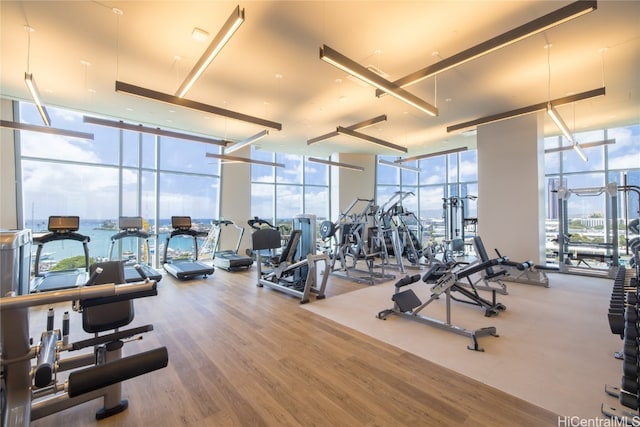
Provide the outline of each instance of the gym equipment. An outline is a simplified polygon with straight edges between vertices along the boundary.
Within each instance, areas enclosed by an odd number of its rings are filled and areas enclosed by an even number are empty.
[[[198,237],[206,237],[207,233],[192,229],[191,217],[187,216],[172,216],[171,219],[173,229],[166,239],[164,250],[164,262],[163,266],[166,272],[179,279],[189,279],[201,276],[206,277],[214,273],[214,267],[200,262],[198,262]],[[192,259],[179,259],[169,260],[168,255],[169,246],[171,239],[178,236],[187,236],[193,238],[193,253],[194,255]]]
[[[400,290],[405,286],[410,285],[420,280],[420,275],[406,276],[395,283],[395,291],[391,299],[394,303],[393,307],[379,312],[376,317],[385,321],[390,315],[396,315],[423,323],[447,331],[471,338],[472,344],[466,348],[477,351],[485,351],[479,346],[478,338],[485,336],[498,336],[495,327],[485,327],[475,330],[471,330],[451,324],[451,300],[471,303],[486,308],[485,316],[497,315],[500,311],[507,310],[504,305],[497,303],[491,303],[466,289],[459,286],[460,279],[466,278],[473,274],[499,264],[504,261],[500,259],[494,259],[489,261],[458,270],[459,262],[449,266],[444,264],[432,266],[422,278],[425,283],[436,281],[430,289],[430,296],[424,303],[420,300],[413,289]],[[441,320],[418,314],[443,294],[445,295],[446,320]],[[470,300],[468,301],[457,299],[452,296],[452,292],[459,292]]]
[[[367,233],[367,227],[369,223],[369,217],[375,215],[377,209],[374,205],[374,200],[356,198],[339,216],[338,220],[334,223],[325,220],[320,227],[320,235],[323,240],[333,239],[333,248],[331,254],[331,273],[338,276],[361,283],[366,283],[371,285],[393,279],[395,275],[385,274],[385,268],[388,263],[388,256],[383,233]],[[357,264],[362,259],[366,264],[367,270],[358,269]],[[380,257],[383,261],[378,265],[374,264],[376,257]],[[355,210],[358,206],[361,210]],[[376,271],[379,267],[380,271]]]
[[[111,278],[123,279],[122,262],[110,262],[93,265],[91,276],[85,286],[51,292],[17,295],[17,291],[27,285],[29,280],[26,253],[30,253],[31,240],[27,230],[2,231],[2,247],[0,264],[2,268],[1,294],[5,296],[0,299],[1,380],[0,395],[2,425],[8,427],[26,426],[33,421],[51,414],[94,399],[103,398],[104,406],[95,414],[98,420],[125,410],[129,403],[121,398],[121,381],[165,367],[168,363],[167,349],[163,347],[123,358],[121,354],[123,340],[153,330],[152,324],[106,334],[100,333],[129,324],[133,318],[131,299],[157,295],[156,283],[152,281],[124,284],[111,283]],[[83,312],[83,330],[95,334],[93,338],[69,343],[70,319],[68,311],[63,315],[62,329],[54,328],[54,312],[51,308],[47,315],[47,326],[37,345],[31,346],[29,336],[29,307],[53,304],[73,300],[73,309]],[[75,351],[94,346],[94,351],[67,358],[60,358],[62,351]],[[57,373],[71,370],[65,383],[58,384]],[[98,281],[110,282],[105,284],[92,284]]]
[[[468,195],[464,197],[456,196],[443,198],[443,217],[445,221],[445,242],[449,245],[449,249],[453,252],[458,253],[465,253],[465,229],[467,225],[477,226],[477,218],[466,218],[465,200],[474,200],[478,198],[472,195]]]
[[[31,282],[30,288],[31,292],[41,292],[78,287],[87,282],[90,263],[88,244],[91,237],[77,233],[80,221],[78,216],[50,216],[48,220],[48,227],[49,233],[38,236],[33,235],[33,243],[37,243],[37,247],[34,265],[34,276]],[[77,268],[54,271],[40,271],[40,262],[44,245],[50,242],[58,241],[67,240],[76,241],[82,243],[84,253],[85,269]]]
[[[488,268],[481,280],[487,284],[486,288],[476,285],[476,289],[485,289],[492,290],[495,288],[489,285],[490,282],[498,283],[499,287],[497,291],[499,293],[507,294],[506,285],[501,281],[514,282],[545,287],[549,287],[549,280],[545,272],[537,269],[533,261],[515,262],[511,261],[508,257],[504,256],[495,248],[496,255],[504,261],[500,265],[500,269]],[[474,236],[473,241],[475,252],[478,256],[481,262],[487,262],[489,258],[483,242],[480,236]]]
[[[262,271],[262,258],[261,251],[267,250],[271,251],[281,247],[281,236],[279,231],[272,228],[257,229],[252,235],[252,242],[253,250],[257,257],[257,278],[259,287],[265,286],[284,293],[300,298],[300,305],[309,302],[310,294],[315,294],[316,299],[324,299],[329,270],[329,258],[327,254],[315,254],[315,215],[299,215],[294,218],[294,228],[279,258],[272,257],[271,264],[273,269],[269,271]],[[318,267],[318,263],[324,263],[322,271]],[[322,276],[318,284],[318,275]]]
[[[559,203],[558,214],[558,262],[559,272],[599,277],[605,277],[614,278],[619,266],[618,233],[618,215],[617,186],[615,182],[611,182],[604,187],[575,189],[570,189],[563,187],[558,188],[557,193]],[[593,197],[605,195],[607,203],[607,210],[605,233],[606,243],[592,243],[572,242],[569,232],[568,200],[571,195],[579,197]],[[587,260],[596,260],[607,265],[603,268],[596,268],[587,263]],[[578,260],[578,264],[573,264],[574,260]]]
[[[384,236],[387,255],[390,251],[394,256],[398,269],[405,274],[405,269],[403,258],[404,256],[410,262],[410,266],[418,268],[423,254],[423,250],[421,241],[419,237],[422,233],[420,224],[414,213],[407,210],[403,207],[402,203],[407,197],[414,196],[414,193],[408,192],[397,191],[383,205],[379,207],[374,218],[378,235]]]
[[[212,254],[213,263],[215,267],[223,269],[227,271],[236,271],[242,269],[246,269],[252,266],[253,262],[253,258],[241,255],[238,252],[244,232],[244,227],[238,225],[232,221],[223,219],[211,221],[212,226],[206,240],[201,253],[207,251]],[[225,227],[232,226],[238,231],[238,237],[235,249],[222,250],[218,250],[220,243],[220,239],[223,224]]]
[[[623,341],[622,351],[616,353],[615,357],[622,360],[622,376],[619,387],[607,384],[604,391],[609,395],[617,398],[622,408],[603,403],[600,411],[605,415],[617,421],[622,425],[629,425],[628,420],[638,420],[640,405],[640,314],[639,310],[640,296],[639,290],[640,282],[640,267],[636,266],[632,268],[626,268],[622,266],[618,269],[613,285],[608,316],[609,325],[612,333],[620,335]],[[639,248],[635,246],[633,250],[637,256]]]
[[[109,251],[109,259],[112,260],[113,252],[117,242],[121,242],[125,239],[130,238],[136,239],[136,242],[142,241],[143,258],[147,258],[149,253],[149,245],[148,240],[152,235],[143,230],[143,218],[139,217],[119,217],[119,226],[120,232],[112,236]],[[124,275],[125,283],[136,282],[144,279],[133,265],[138,264],[148,278],[157,282],[162,279],[162,274],[147,264],[141,264],[137,261],[140,257],[140,249],[137,244],[137,253],[132,253],[130,258],[125,260]]]

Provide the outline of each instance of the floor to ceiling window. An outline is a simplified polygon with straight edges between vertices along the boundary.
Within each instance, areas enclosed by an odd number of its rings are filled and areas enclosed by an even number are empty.
[[[20,130],[17,149],[21,167],[20,193],[23,205],[18,207],[21,222],[36,233],[46,231],[48,217],[56,215],[80,216],[80,233],[90,236],[90,256],[96,260],[109,258],[111,250],[111,236],[118,231],[118,221],[120,216],[142,216],[149,231],[155,234],[147,257],[154,266],[159,264],[172,216],[190,216],[196,228],[208,229],[211,220],[219,217],[219,163],[205,158],[205,152],[220,152],[219,148],[207,144],[84,123],[82,113],[49,107],[53,127],[94,134],[94,141]],[[73,247],[74,242],[62,241],[46,249],[52,259],[57,260],[82,254],[82,248]],[[40,124],[40,117],[33,104],[20,102],[15,115],[21,123]],[[188,252],[191,248],[191,242],[181,242],[174,250]]]
[[[444,240],[447,236],[447,220],[450,216],[451,205],[447,206],[447,201],[453,198],[463,201],[456,205],[461,225],[468,228],[468,233],[474,230],[474,222],[477,218],[477,204],[475,198],[477,194],[477,150],[470,150],[458,153],[444,154],[409,162],[402,162],[406,169],[397,168],[383,163],[378,163],[377,170],[376,201],[381,205],[398,200],[398,192],[403,195],[402,205],[404,209],[414,212],[418,218],[421,226],[422,244],[426,245]],[[378,156],[378,159],[390,161],[398,160],[396,156]]]
[[[267,166],[255,164],[251,165],[251,216],[266,220],[278,227],[290,229],[294,216],[302,214],[311,214],[316,216],[316,226],[319,227],[320,223],[329,218],[330,207],[329,180],[329,167],[322,164],[308,162],[302,155],[280,154],[263,151],[252,147],[251,155],[252,159],[283,164],[284,167]]]
[[[567,199],[566,208],[567,226],[573,242],[578,242],[591,250],[599,250],[598,243],[612,244],[614,238],[612,234],[612,221],[618,221],[618,246],[623,260],[629,255],[627,241],[638,236],[626,228],[630,220],[640,217],[640,203],[636,192],[618,191],[614,199],[603,190],[607,184],[640,186],[640,126],[625,127],[585,132],[575,134],[575,139],[584,146],[583,151],[589,160],[585,162],[571,149],[571,145],[565,138],[557,136],[545,138],[546,220],[546,244],[547,260],[552,262],[557,260],[558,214],[562,206],[557,197],[557,190],[561,187],[571,190],[580,190]],[[616,200],[617,218],[612,218],[611,200]],[[587,246],[593,244],[592,249]]]

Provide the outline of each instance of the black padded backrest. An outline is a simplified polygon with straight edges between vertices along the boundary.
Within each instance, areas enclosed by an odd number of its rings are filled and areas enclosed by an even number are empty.
[[[301,236],[301,230],[292,230],[291,234],[287,242],[286,248],[282,251],[279,262],[281,263],[286,262],[292,262],[294,256]]]
[[[474,240],[474,244],[477,254],[480,258],[481,261],[484,262],[489,261],[489,258],[483,243],[480,237],[481,236],[476,236],[472,239]]]
[[[276,249],[281,247],[281,235],[278,230],[270,229],[260,229],[255,231],[252,235],[252,244],[253,250],[257,250]]]
[[[122,301],[85,307],[82,312],[83,320],[83,328],[85,332],[92,333],[96,333],[111,330],[125,326],[132,322],[134,317],[134,309],[132,300]],[[90,268],[92,274],[98,266],[103,269],[102,273],[98,275],[94,284],[108,284],[110,283],[121,284],[125,283],[124,266],[124,261],[109,261],[92,264]]]

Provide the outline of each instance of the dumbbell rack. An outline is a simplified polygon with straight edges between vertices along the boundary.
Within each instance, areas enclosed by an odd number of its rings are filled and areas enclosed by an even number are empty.
[[[611,406],[605,403],[601,404],[601,413],[624,424],[632,425],[633,421],[638,421],[640,405],[639,391],[640,377],[640,294],[639,269],[636,264],[635,268],[620,268],[615,278],[610,303],[608,316],[611,332],[620,335],[623,341],[623,347],[621,351],[616,353],[616,358],[621,359],[623,373],[620,386],[605,385],[605,392],[609,395],[617,398],[622,407]]]

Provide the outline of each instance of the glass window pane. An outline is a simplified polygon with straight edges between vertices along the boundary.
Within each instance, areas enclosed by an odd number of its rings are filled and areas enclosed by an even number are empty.
[[[401,169],[401,180],[402,186],[414,186],[418,184],[418,172],[416,171],[407,170]],[[416,162],[407,162],[406,165],[415,167]],[[408,191],[407,189],[402,191]]]
[[[142,133],[142,167],[149,169],[156,169],[156,136],[150,134]]]
[[[159,193],[160,197],[159,204],[160,220],[170,220],[171,216],[190,216],[193,222],[197,220],[210,220],[218,217],[218,205],[219,179],[214,177],[187,175],[172,173],[160,173]]]
[[[607,134],[608,139],[615,139],[617,143],[607,146],[609,169],[619,169],[619,170],[640,168],[640,125],[622,128],[610,129]]]
[[[444,238],[445,233],[443,215],[444,185],[436,185],[434,186],[423,186],[419,188],[420,208],[420,219],[423,227],[423,231],[428,235],[430,240],[440,240]]]
[[[304,202],[305,204],[304,213],[316,215],[316,220],[321,221],[329,219],[329,191],[328,187],[315,187],[305,186]]]
[[[448,164],[448,182],[453,183],[458,182],[458,158],[457,153],[447,155]]]
[[[291,225],[294,216],[303,213],[302,202],[302,186],[286,185],[276,185],[276,225],[287,224]]]
[[[400,169],[390,166],[384,164],[376,163],[377,166],[376,171],[376,176],[377,184],[386,185],[400,185]],[[378,159],[389,161],[397,160],[398,156],[378,156]]]
[[[554,151],[556,152],[545,153],[544,160],[545,174],[558,174],[560,171],[560,167],[561,151]],[[561,138],[556,136],[544,138],[544,150],[559,148],[560,146]]]
[[[446,182],[446,157],[444,155],[423,159],[419,161],[419,168],[421,169],[420,176],[420,184],[423,185],[437,184]]]
[[[266,182],[273,183],[274,181],[275,172],[274,171],[275,167],[271,166],[262,165],[256,164],[251,164],[251,182]],[[274,162],[274,153],[258,150],[252,145],[251,158],[257,160],[269,162]]]
[[[123,189],[122,200],[122,207],[121,211],[123,216],[138,216],[138,203],[139,199],[138,184],[138,175],[137,170],[131,169],[123,169],[122,178],[122,185]]]
[[[265,184],[253,183],[251,186],[251,217],[258,217],[267,220],[272,223],[274,219],[275,193],[275,186],[271,184]]]
[[[468,182],[477,181],[477,150],[467,150],[459,153],[460,159],[460,182]]]
[[[218,153],[220,148],[215,145],[167,137],[160,137],[160,170],[181,172],[211,174],[217,174],[219,161],[218,163],[217,159],[206,158],[206,152]]]
[[[284,164],[285,168],[279,167],[276,168],[276,182],[281,183],[302,184],[302,156],[298,155],[282,154],[276,154],[276,162]]]
[[[139,157],[140,137],[141,133],[137,132],[127,131],[126,130],[122,132],[123,140],[122,166],[138,167]]]
[[[329,181],[329,166],[327,165],[305,161],[305,174],[304,179],[305,185],[316,185],[327,186]]]

